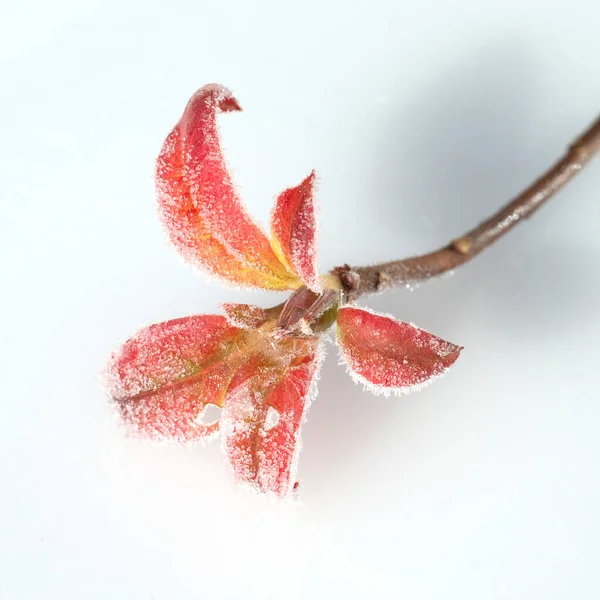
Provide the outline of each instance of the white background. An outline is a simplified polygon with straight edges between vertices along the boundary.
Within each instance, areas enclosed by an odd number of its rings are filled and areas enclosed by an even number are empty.
[[[599,392],[600,282],[600,159],[529,221],[452,276],[420,287],[365,299],[366,305],[415,323],[466,348],[454,369],[423,392],[398,399],[375,398],[357,388],[338,365],[333,346],[322,373],[320,392],[306,422],[300,468],[302,506],[279,506],[236,489],[220,456],[219,444],[191,449],[151,445],[127,438],[110,414],[98,375],[111,349],[145,324],[190,314],[217,311],[220,301],[249,301],[268,306],[283,299],[275,294],[229,291],[193,273],[166,244],[157,219],[152,178],[156,152],[195,88],[213,80],[233,88],[245,112],[220,118],[227,154],[250,211],[264,223],[274,196],[316,168],[320,178],[320,262],[323,272],[346,261],[354,266],[432,250],[481,220],[537,176],[600,111],[600,4],[595,0],[321,2],[212,1],[128,2],[95,0],[3,1],[0,6],[0,249],[1,255],[0,544],[0,600],[125,600],[374,598],[393,599],[598,598],[600,553]]]

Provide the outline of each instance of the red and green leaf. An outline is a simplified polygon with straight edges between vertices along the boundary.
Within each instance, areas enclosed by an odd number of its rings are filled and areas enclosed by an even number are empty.
[[[319,353],[314,340],[290,340],[296,346],[294,358],[286,364],[265,361],[265,356],[257,355],[241,367],[231,383],[222,415],[221,426],[225,455],[232,469],[236,480],[246,483],[261,492],[270,492],[281,498],[289,496],[294,488],[298,454],[300,450],[300,430],[303,419],[314,394],[312,387],[320,362]]]
[[[337,313],[337,339],[341,355],[347,365],[352,376],[373,391],[385,393],[396,392],[405,392],[424,384],[439,376],[456,361],[462,348],[435,336],[410,324],[360,308],[346,306],[339,309]]]
[[[242,333],[240,329],[230,325],[224,317],[215,315],[198,315],[152,325],[141,330],[113,353],[106,371],[107,388],[119,409],[123,419],[134,431],[153,439],[167,439],[183,442],[192,442],[218,432],[218,422],[207,426],[201,422],[202,411],[210,404],[222,406],[229,383],[239,364],[234,353]]]
[[[319,292],[321,287],[316,259],[316,238],[317,228],[315,204],[313,197],[315,176],[313,172],[297,186],[287,189],[278,196],[271,217],[271,244],[276,254],[283,264],[292,272],[298,275],[305,285],[312,290]]]
[[[242,110],[231,92],[222,86],[212,84],[199,89],[188,103],[182,117],[166,140],[157,161],[156,176],[158,199],[161,217],[172,243],[186,260],[213,275],[240,286],[281,290],[298,288],[301,284],[298,278],[287,270],[275,254],[266,235],[246,212],[234,187],[221,151],[216,120],[217,113]]]

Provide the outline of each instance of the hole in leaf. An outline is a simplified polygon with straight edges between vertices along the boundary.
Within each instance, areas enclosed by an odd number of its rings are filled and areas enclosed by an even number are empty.
[[[198,416],[197,421],[201,424],[207,426],[211,425],[217,422],[221,418],[222,409],[216,405],[212,404],[207,404],[202,411]]]
[[[273,428],[278,424],[279,420],[279,412],[271,406],[269,406],[265,419],[265,423],[264,428],[267,431]]]

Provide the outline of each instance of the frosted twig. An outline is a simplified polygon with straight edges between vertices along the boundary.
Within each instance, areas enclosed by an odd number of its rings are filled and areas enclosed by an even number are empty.
[[[470,231],[452,241],[447,245],[431,253],[376,265],[361,267],[352,267],[348,265],[334,269],[332,273],[337,275],[348,298],[354,300],[360,296],[385,290],[396,286],[428,279],[450,271],[470,260],[506,233],[522,220],[530,216],[551,197],[575,176],[600,148],[600,116],[570,146],[564,155],[542,175],[522,192],[489,218]]]

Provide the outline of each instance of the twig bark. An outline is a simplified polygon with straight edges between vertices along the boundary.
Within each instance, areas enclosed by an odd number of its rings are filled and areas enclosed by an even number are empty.
[[[576,175],[589,160],[600,148],[600,117],[572,143],[563,157],[519,195],[513,199],[496,213],[476,227],[443,247],[431,253],[376,265],[354,268],[347,265],[337,268],[332,272],[339,277],[342,287],[350,299],[355,299],[360,296],[385,290],[398,285],[421,281],[443,274],[469,261],[483,250],[505,234],[518,223],[532,214]]]

